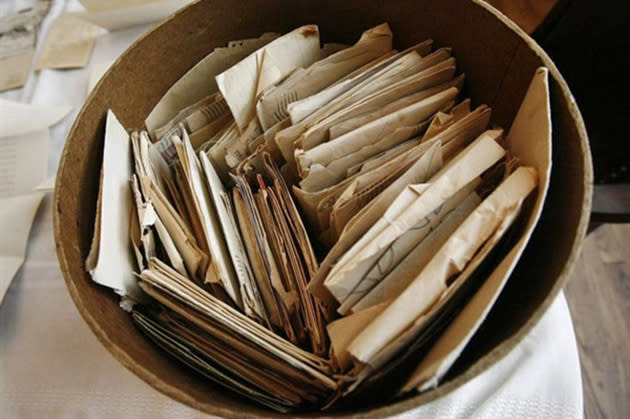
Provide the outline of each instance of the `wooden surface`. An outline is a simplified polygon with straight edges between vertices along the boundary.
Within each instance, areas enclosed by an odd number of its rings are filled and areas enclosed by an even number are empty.
[[[578,341],[583,381],[585,413],[588,419],[628,417],[630,410],[630,326],[628,322],[630,314],[630,224],[609,224],[602,226],[590,234],[586,239],[572,278],[565,289]]]

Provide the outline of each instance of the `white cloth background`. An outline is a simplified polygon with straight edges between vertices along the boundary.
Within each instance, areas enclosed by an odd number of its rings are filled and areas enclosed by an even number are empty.
[[[82,320],[67,291],[57,264],[53,237],[51,195],[44,200],[38,212],[30,236],[25,263],[19,271],[0,309],[0,417],[101,418],[118,417],[141,418],[172,417],[192,418],[203,415],[159,393],[128,371],[106,352]],[[561,294],[531,333],[513,350],[492,368],[447,396],[407,413],[404,417],[468,418],[580,418],[583,414],[582,387],[576,341],[565,297]],[[153,25],[146,25],[105,34],[98,39],[88,67],[75,70],[45,70],[31,76],[23,89],[2,93],[0,97],[27,103],[74,106],[71,114],[51,130],[49,174],[54,174],[69,129],[86,96],[91,71],[102,67],[114,59]],[[74,10],[79,6],[73,2],[56,1],[42,28],[40,44],[54,17],[68,8]],[[24,1],[0,1],[0,14]]]

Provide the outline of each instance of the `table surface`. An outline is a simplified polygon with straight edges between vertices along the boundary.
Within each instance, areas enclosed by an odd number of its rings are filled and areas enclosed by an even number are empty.
[[[56,260],[52,223],[52,197],[49,193],[42,203],[31,230],[25,263],[18,272],[0,309],[0,404],[3,417],[197,417],[201,414],[159,393],[123,367],[108,354],[82,320],[67,291]],[[462,417],[499,418],[520,417],[579,418],[583,413],[582,385],[575,335],[564,295],[560,294],[539,323],[524,340],[492,368],[443,398],[407,413],[404,417],[425,417],[456,418]],[[91,73],[111,62],[152,25],[145,25],[102,35],[98,38],[88,66],[82,69],[70,70],[43,70],[37,74],[31,74],[24,88],[2,93],[0,97],[26,103],[56,105],[70,104],[73,108],[71,114],[51,129],[48,173],[54,175],[68,131],[86,96]],[[66,10],[78,7],[74,2],[55,1],[41,29],[40,44],[55,17]],[[0,1],[0,11],[10,2]]]

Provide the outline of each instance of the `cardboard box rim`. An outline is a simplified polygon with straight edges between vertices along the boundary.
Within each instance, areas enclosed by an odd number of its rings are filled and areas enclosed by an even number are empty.
[[[109,331],[122,327],[122,333],[133,332],[131,322],[117,321],[115,325],[103,325],[105,309],[91,306],[88,293],[96,292],[98,301],[108,305],[116,304],[117,296],[91,282],[82,264],[86,251],[73,239],[70,221],[84,240],[91,240],[93,226],[87,220],[93,219],[96,197],[93,179],[84,179],[83,175],[91,170],[91,175],[97,179],[102,142],[96,143],[104,125],[104,113],[97,111],[116,106],[104,92],[115,82],[125,83],[120,77],[124,66],[138,59],[138,51],[158,42],[160,38],[197,12],[213,13],[210,9],[218,9],[214,19],[220,18],[226,3],[239,4],[235,1],[221,3],[211,0],[200,0],[181,10],[136,41],[110,68],[89,96],[74,122],[62,155],[55,187],[54,204],[54,231],[57,254],[67,287],[81,315],[100,341],[116,359],[135,374],[162,393],[201,411],[225,417],[259,416],[264,417],[275,416],[273,412],[254,406],[220,390],[207,392],[221,400],[204,401],[177,386],[166,381],[167,370],[157,371],[136,361],[140,353],[131,356],[128,347],[133,345],[135,350],[152,350],[137,347],[138,341],[118,345]],[[580,181],[576,187],[581,208],[573,208],[579,215],[571,227],[567,254],[551,287],[531,314],[516,331],[493,347],[437,389],[377,407],[367,407],[359,412],[304,412],[308,415],[348,415],[354,417],[380,417],[401,413],[431,401],[454,390],[487,369],[508,353],[535,325],[562,288],[572,270],[588,225],[592,190],[592,168],[586,130],[578,108],[565,81],[547,54],[529,37],[503,14],[480,0],[474,0],[465,4],[457,3],[468,16],[479,17],[489,23],[496,19],[505,35],[516,35],[517,40],[513,48],[513,61],[522,46],[526,46],[550,71],[550,81],[561,102],[552,104],[554,119],[554,166],[559,152],[556,142],[556,119],[568,118],[570,127],[575,130],[578,152],[581,159],[567,163],[567,170],[578,173]],[[428,0],[413,5],[430,11],[432,7],[448,9],[448,1],[443,2]],[[319,3],[321,8],[343,14],[349,11],[327,0]],[[162,91],[154,94],[153,104],[175,80],[188,69],[181,68],[175,79],[161,83]],[[291,2],[291,10],[308,11],[308,2],[300,0]],[[129,128],[139,128],[140,124],[130,125],[124,108],[120,121]],[[405,0],[388,2],[387,7],[392,3],[404,8]],[[193,52],[200,58],[211,50]],[[81,208],[81,213],[65,210],[76,207]],[[91,203],[81,199],[86,194],[91,196]],[[503,76],[509,76],[510,61]],[[159,367],[169,368],[170,359],[166,359],[166,364]],[[262,1],[252,1],[249,7],[256,3],[262,7]],[[351,1],[346,7],[352,9],[351,5],[360,3]],[[151,85],[152,74],[146,74]],[[217,45],[230,39],[217,40]],[[396,22],[392,26],[396,38]],[[546,202],[543,216],[548,212]],[[95,133],[90,134],[90,123]],[[554,182],[554,171],[552,170],[552,186]],[[250,37],[260,33],[249,33]],[[367,28],[369,24],[358,25]],[[183,372],[188,377],[193,375]]]

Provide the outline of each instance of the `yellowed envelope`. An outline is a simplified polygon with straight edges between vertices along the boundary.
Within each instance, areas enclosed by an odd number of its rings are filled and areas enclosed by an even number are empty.
[[[515,266],[540,216],[548,188],[551,165],[551,134],[552,130],[549,99],[548,72],[547,68],[539,68],[535,74],[510,130],[507,137],[507,144],[519,160],[536,168],[539,178],[539,182],[535,202],[520,238],[462,310],[455,318],[418,366],[400,392],[405,392],[417,387],[421,391],[437,386],[464,349],[489,312]]]
[[[88,61],[96,39],[100,34],[104,33],[103,29],[93,24],[78,17],[67,14],[62,14],[55,21],[50,31],[40,54],[35,69],[40,70],[44,68],[77,68],[84,67]]]

